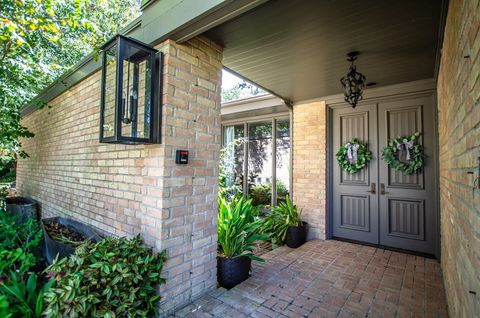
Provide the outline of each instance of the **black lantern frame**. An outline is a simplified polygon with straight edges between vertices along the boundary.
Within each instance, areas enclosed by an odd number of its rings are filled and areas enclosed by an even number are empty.
[[[163,63],[163,54],[155,49],[151,46],[134,39],[120,35],[117,35],[101,47],[102,53],[102,75],[101,94],[100,117],[100,135],[99,142],[104,143],[131,144],[152,144],[161,143],[161,78]],[[128,57],[127,62],[129,63],[133,61],[133,71],[132,79],[133,93],[128,93],[131,67],[127,64],[128,70],[127,81],[127,96],[125,96],[124,89],[124,62],[126,59],[128,47],[139,51],[142,61],[148,61],[150,68],[145,67],[145,88],[150,90],[148,95],[143,96],[144,108],[144,123],[145,132],[148,127],[148,133],[143,136],[138,136],[137,124],[138,120],[139,88],[139,67],[136,63],[134,55]],[[115,86],[115,95],[113,120],[114,124],[112,136],[105,136],[105,119],[107,86],[113,83]],[[107,52],[113,49],[116,54],[115,59],[116,64],[115,69],[115,81],[113,82],[107,82],[107,66],[108,59]],[[122,130],[122,123],[132,125],[129,129],[130,135],[125,137]],[[130,103],[128,109],[125,103]]]
[[[357,58],[359,53],[358,51],[354,51],[347,54],[347,61],[352,62],[348,72],[346,76],[342,77],[340,81],[344,90],[344,100],[355,108],[359,101],[363,100],[363,90],[365,86],[366,78],[362,73],[357,72],[356,67],[354,63]]]

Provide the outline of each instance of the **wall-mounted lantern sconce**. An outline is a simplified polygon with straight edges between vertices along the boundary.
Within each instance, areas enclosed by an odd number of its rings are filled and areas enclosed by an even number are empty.
[[[344,90],[344,100],[350,104],[355,108],[357,104],[363,97],[363,90],[365,86],[366,77],[362,74],[356,71],[356,67],[354,64],[354,62],[357,58],[359,54],[358,50],[347,54],[347,61],[352,62],[347,75],[340,79],[340,81]]]
[[[100,142],[107,143],[134,144],[143,144],[160,143],[161,106],[160,79],[162,72],[162,54],[152,47],[139,41],[118,35],[102,47],[103,58],[102,63],[101,105],[100,110]]]

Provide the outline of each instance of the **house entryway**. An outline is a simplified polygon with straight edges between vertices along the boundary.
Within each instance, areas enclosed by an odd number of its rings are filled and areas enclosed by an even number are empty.
[[[438,219],[436,189],[437,185],[436,178],[437,165],[436,160],[436,141],[434,100],[432,93],[398,97],[380,98],[371,102],[367,101],[353,109],[350,105],[330,106],[331,149],[331,166],[332,170],[330,190],[332,220],[331,233],[333,237],[351,240],[438,256]],[[424,145],[425,165],[417,172],[409,175],[391,168],[381,159],[382,149],[387,146],[389,141],[399,136],[409,136],[417,132],[421,133],[417,143]],[[343,171],[338,164],[335,155],[340,147],[355,138],[367,144],[373,154],[373,158],[364,169],[353,174]],[[406,161],[407,148],[401,148],[398,152],[401,161]]]

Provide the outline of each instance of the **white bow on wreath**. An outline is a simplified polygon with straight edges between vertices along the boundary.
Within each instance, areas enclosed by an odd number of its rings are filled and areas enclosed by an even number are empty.
[[[412,140],[410,141],[406,139],[404,139],[403,138],[402,143],[397,142],[397,149],[401,151],[403,147],[406,151],[406,160],[409,161],[410,161],[411,158],[410,149],[412,149],[414,145],[414,141]]]
[[[347,148],[347,157],[350,163],[354,163],[357,162],[358,158],[358,155],[357,155],[359,147],[359,144],[356,144],[348,143],[344,146]]]

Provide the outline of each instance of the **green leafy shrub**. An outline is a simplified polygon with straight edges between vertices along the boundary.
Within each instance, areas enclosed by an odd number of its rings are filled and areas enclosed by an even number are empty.
[[[246,256],[253,260],[264,261],[253,254],[256,242],[268,239],[267,235],[260,234],[261,221],[258,217],[260,212],[258,207],[253,206],[251,199],[247,200],[242,196],[235,196],[229,201],[225,198],[219,195],[218,204],[219,208],[218,221],[218,236],[219,252],[220,256],[231,258]]]
[[[251,184],[249,191],[249,196],[252,200],[253,205],[271,205],[272,187],[272,182],[267,182],[262,184]],[[277,200],[279,202],[285,202],[285,197],[289,192],[285,184],[281,180],[277,180],[276,184]]]
[[[37,274],[33,273],[28,273],[28,279],[26,273],[11,272],[9,283],[4,283],[0,284],[0,290],[5,296],[5,310],[14,317],[33,318],[40,318],[44,309],[44,294],[52,285],[53,281],[49,281],[41,286],[39,285]],[[1,312],[1,302],[0,304],[0,314]]]
[[[5,276],[9,275],[11,271],[23,273],[29,270],[38,264],[39,260],[39,249],[43,236],[39,225],[36,220],[30,218],[20,223],[17,216],[4,211],[0,211],[0,280],[6,280]]]
[[[241,186],[242,182],[241,178],[238,178],[238,164],[237,159],[235,155],[236,150],[244,144],[245,140],[244,138],[238,138],[226,144],[220,151],[220,163],[219,167],[218,188],[218,195],[223,197],[230,198],[234,196],[242,193],[242,188]]]
[[[16,179],[16,175],[15,171],[10,171],[6,173],[1,177],[0,178],[0,184],[5,183],[11,183],[15,181]]]
[[[39,255],[39,249],[42,238],[42,232],[37,221],[33,219],[28,219],[22,222],[20,222],[17,216],[0,209],[0,317],[23,317],[27,318],[40,317],[43,310],[43,292],[50,287],[48,283],[43,286],[37,283],[37,274],[27,272],[35,268],[39,265],[40,258]],[[9,314],[2,315],[2,311]]]
[[[160,298],[156,292],[157,286],[165,282],[160,273],[166,258],[165,252],[154,254],[151,248],[144,245],[139,236],[132,239],[122,238],[106,238],[97,243],[87,241],[76,249],[75,254],[70,257],[55,262],[46,270],[55,281],[54,286],[47,291],[45,295],[46,309],[44,313],[47,317],[143,317],[158,313],[157,303]]]
[[[6,318],[10,318],[12,315],[9,311],[9,304],[6,297],[5,296],[0,294],[0,317]]]
[[[296,205],[295,206],[287,194],[284,201],[286,202],[281,202],[275,207],[272,210],[263,220],[261,229],[263,233],[267,234],[271,242],[276,245],[282,245],[286,235],[287,230],[291,226],[298,226],[302,224],[301,215],[301,210],[299,211]]]

